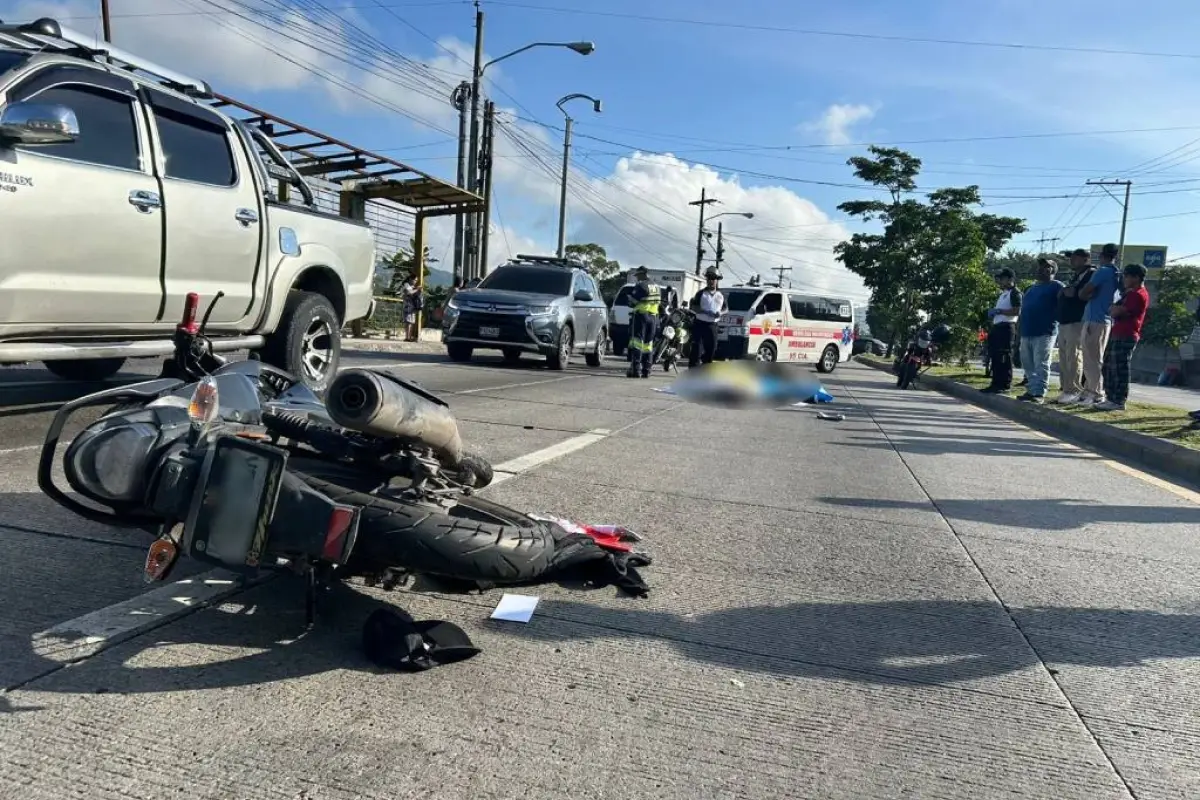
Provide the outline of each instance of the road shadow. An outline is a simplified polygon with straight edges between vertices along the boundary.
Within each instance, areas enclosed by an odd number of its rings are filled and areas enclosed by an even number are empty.
[[[0,381],[0,416],[10,416],[52,410],[60,405],[96,392],[153,379],[156,375],[123,374],[102,382],[84,382],[53,379],[48,373],[43,372],[41,377],[30,377],[24,381],[10,378]],[[28,370],[32,374],[38,371]]]
[[[1165,506],[1110,505],[1069,498],[1042,498],[1033,500],[937,500],[937,508],[948,519],[1020,528],[1053,531],[1080,529],[1092,524],[1117,523],[1148,525],[1177,524],[1200,525],[1200,506]],[[929,511],[929,502],[871,498],[822,497],[816,502],[839,507],[923,511]]]
[[[981,602],[939,600],[865,603],[807,603],[727,609],[693,616],[657,611],[603,608],[562,600],[542,600],[532,623],[522,626],[490,624],[508,636],[558,643],[589,642],[599,639],[664,641],[689,660],[720,667],[793,677],[834,677],[876,685],[915,684],[945,686],[998,677],[1047,663],[1125,669],[1155,660],[1200,658],[1200,616],[1116,609],[1039,607],[1015,612],[1028,641],[998,605]]]
[[[889,429],[887,441],[861,439],[837,442],[838,446],[856,448],[878,449],[890,451],[894,449],[904,454],[921,455],[945,455],[952,454],[978,456],[1003,457],[1021,456],[1026,457],[1083,460],[1100,458],[1091,454],[1064,449],[1059,443],[1047,441],[1023,440],[1013,437],[999,437],[956,434],[951,438],[942,435],[913,431],[897,432]]]

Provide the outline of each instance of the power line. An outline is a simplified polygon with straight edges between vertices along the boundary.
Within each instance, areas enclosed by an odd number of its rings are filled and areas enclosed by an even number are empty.
[[[108,15],[113,19],[158,18],[202,16],[206,17],[232,13],[226,9],[208,11],[199,10],[187,11],[166,11],[113,14]],[[448,7],[454,5],[468,5],[474,0],[422,0],[424,1],[399,3],[393,2],[386,3],[384,7],[389,9],[433,7]],[[73,20],[93,20],[98,18],[98,14],[54,15],[60,21]],[[379,7],[373,3],[347,3],[339,7],[348,10],[365,9]]]
[[[649,22],[762,32],[787,33],[798,35],[905,43],[928,44],[999,49],[1112,55],[1153,58],[1200,59],[1200,53],[1178,53],[1155,51],[1141,51],[1110,48],[973,40],[895,35],[803,28],[786,26],[714,21],[680,17],[671,17],[565,8],[499,0],[489,0],[494,5],[538,11],[605,17]]]

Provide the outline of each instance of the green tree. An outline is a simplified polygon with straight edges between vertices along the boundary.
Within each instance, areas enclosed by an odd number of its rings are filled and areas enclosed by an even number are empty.
[[[1143,333],[1144,341],[1174,349],[1179,347],[1191,334],[1196,324],[1196,318],[1187,308],[1187,303],[1200,296],[1200,267],[1180,264],[1168,266],[1163,269],[1158,285],[1157,297],[1154,304],[1148,311]]]
[[[416,244],[415,240],[410,240],[409,247],[401,250],[383,260],[383,267],[391,271],[388,286],[384,294],[398,297],[402,285],[405,279],[414,274],[416,265]],[[438,262],[437,258],[433,257],[429,247],[424,246],[423,280],[428,281],[430,265]]]
[[[923,315],[933,322],[947,322],[954,331],[953,350],[969,347],[991,301],[994,283],[984,263],[988,252],[999,252],[1013,236],[1026,230],[1022,219],[981,213],[973,209],[981,203],[978,186],[939,189],[930,193],[925,201],[905,197],[915,191],[922,161],[900,149],[871,146],[869,156],[853,156],[848,162],[858,179],[887,191],[888,198],[846,202],[837,206],[841,212],[881,229],[879,233],[857,233],[835,247],[835,255],[849,270],[860,277],[871,294],[871,327],[893,347],[918,325]]]
[[[985,261],[985,265],[989,274],[993,275],[1002,269],[1012,269],[1016,277],[1016,286],[1024,292],[1036,280],[1038,255],[1032,252],[1010,248],[1002,253],[989,253]]]
[[[578,259],[597,283],[603,297],[610,305],[621,285],[625,283],[625,276],[621,274],[621,266],[618,261],[609,259],[605,248],[601,245],[594,243],[569,244],[563,249],[566,257]]]

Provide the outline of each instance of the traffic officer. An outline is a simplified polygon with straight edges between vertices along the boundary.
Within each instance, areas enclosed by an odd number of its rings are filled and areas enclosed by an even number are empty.
[[[629,346],[631,357],[627,377],[637,377],[640,371],[641,378],[648,378],[650,373],[653,344],[656,332],[661,296],[661,288],[649,280],[647,268],[640,265],[635,271],[636,283],[630,295],[631,305],[631,335]]]
[[[725,298],[717,287],[721,276],[716,267],[709,267],[706,273],[706,287],[696,294],[691,304],[695,314],[692,325],[691,349],[689,355],[689,367],[696,367],[699,363],[710,364],[715,356],[717,344],[717,323],[725,309]]]

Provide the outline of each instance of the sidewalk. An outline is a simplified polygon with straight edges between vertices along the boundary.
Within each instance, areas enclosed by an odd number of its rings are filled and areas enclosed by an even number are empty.
[[[1133,383],[1130,388],[1130,396],[1131,400],[1182,409],[1188,411],[1200,409],[1200,392],[1189,388],[1181,387],[1160,386],[1149,384]],[[1059,380],[1057,373],[1052,373],[1049,381],[1051,392],[1058,392]],[[1023,379],[1024,371],[1020,369],[1014,369],[1015,382]]]

